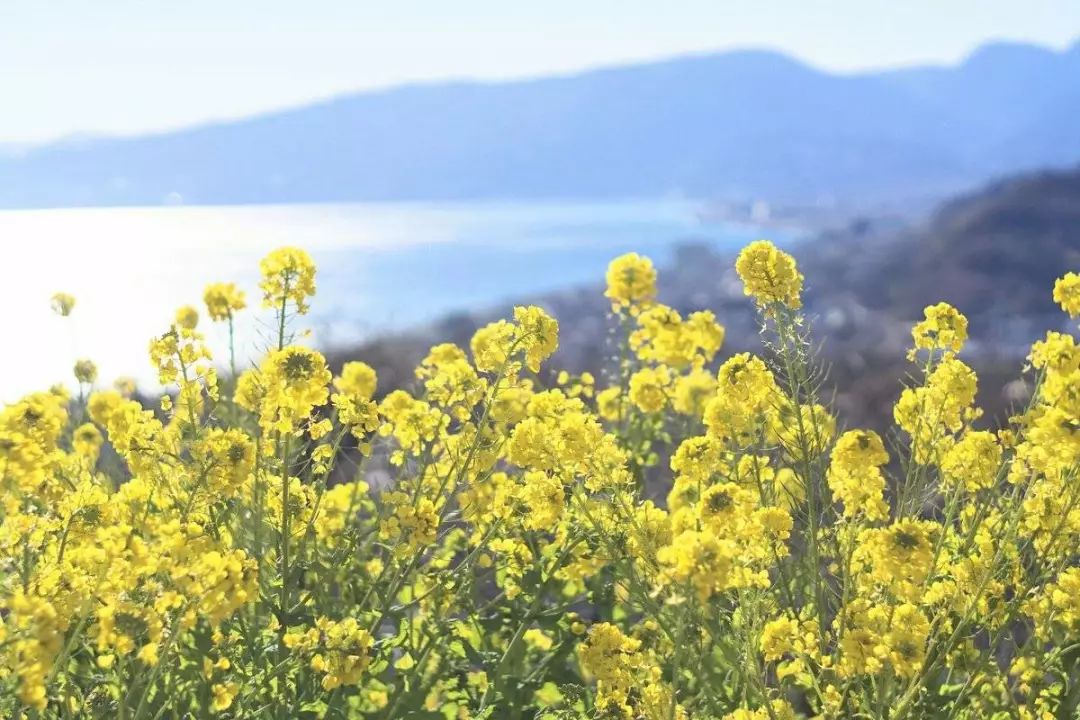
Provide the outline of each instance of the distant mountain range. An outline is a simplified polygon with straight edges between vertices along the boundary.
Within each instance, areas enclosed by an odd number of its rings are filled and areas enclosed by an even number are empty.
[[[745,51],[696,56],[542,79],[495,83],[446,82],[359,93],[288,111],[144,137],[71,141],[0,155],[0,207],[348,201],[588,198],[675,195],[791,202],[858,202],[944,194],[1004,173],[1080,162],[1080,43],[1061,53],[1026,44],[985,45],[959,65],[852,74],[827,74],[775,52]]]

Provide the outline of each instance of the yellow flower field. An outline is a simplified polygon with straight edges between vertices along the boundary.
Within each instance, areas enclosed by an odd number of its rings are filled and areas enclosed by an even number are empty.
[[[469,348],[434,346],[406,388],[380,388],[373,369],[355,360],[334,375],[321,353],[296,342],[316,290],[316,269],[305,251],[283,247],[262,260],[261,301],[276,317],[261,359],[251,368],[237,363],[253,349],[210,348],[198,330],[200,309],[185,307],[148,349],[165,392],[153,409],[139,404],[129,381],[102,390],[93,361],[75,363],[76,394],[60,386],[30,395],[0,411],[0,718],[198,718],[470,718],[544,719],[1074,718],[1080,699],[1080,354],[1074,336],[1052,332],[1032,347],[1025,374],[1032,400],[999,428],[979,416],[976,375],[961,359],[968,321],[948,304],[932,305],[912,331],[910,377],[897,379],[894,433],[846,427],[829,406],[830,380],[815,356],[801,298],[803,279],[792,256],[762,240],[744,248],[735,266],[763,327],[761,354],[723,355],[724,328],[709,310],[683,315],[657,301],[655,267],[636,253],[614,259],[606,275],[615,359],[603,378],[559,372],[548,360],[558,347],[558,322],[539,307],[524,307],[476,332]],[[243,323],[248,299],[232,282],[209,284],[204,299],[209,322]],[[1069,272],[1053,288],[1054,299],[1074,318],[1080,314],[1080,276]],[[77,298],[58,292],[52,306],[63,317],[78,312]]]

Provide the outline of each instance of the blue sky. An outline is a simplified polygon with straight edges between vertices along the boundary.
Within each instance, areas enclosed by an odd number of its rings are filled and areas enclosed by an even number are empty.
[[[1079,0],[556,0],[525,2],[521,0],[98,0],[0,0],[0,143],[36,142],[79,133],[131,134],[165,129],[295,105],[352,90],[449,77],[500,78],[537,75],[693,52],[751,47],[777,48],[822,68],[844,72],[901,65],[956,62],[982,42],[994,39],[1026,40],[1061,49],[1080,35]]]

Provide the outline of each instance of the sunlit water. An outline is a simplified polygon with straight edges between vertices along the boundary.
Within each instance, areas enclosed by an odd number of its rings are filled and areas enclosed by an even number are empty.
[[[319,264],[318,293],[306,323],[313,330],[312,342],[323,346],[344,343],[429,320],[451,311],[483,307],[504,300],[600,279],[610,257],[632,249],[648,253],[661,264],[679,242],[694,239],[733,248],[760,234],[754,227],[702,222],[691,202],[634,202],[595,204],[363,204],[229,207],[86,209],[0,212],[0,305],[3,309],[4,350],[0,355],[0,400],[9,401],[29,390],[68,380],[75,358],[92,358],[100,368],[99,386],[123,374],[153,384],[146,352],[148,339],[166,328],[178,306],[190,303],[201,307],[202,288],[210,281],[235,281],[245,289],[256,312],[243,314],[239,326],[240,364],[251,360],[270,316],[258,308],[258,261],[267,251],[285,244],[306,248]],[[49,297],[60,289],[76,296],[78,304],[71,318],[59,319],[49,309]],[[201,326],[224,359],[227,336],[204,317]]]

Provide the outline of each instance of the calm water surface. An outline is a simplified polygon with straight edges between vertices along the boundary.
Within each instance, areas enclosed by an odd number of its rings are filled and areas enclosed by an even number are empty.
[[[148,338],[165,330],[176,308],[187,302],[201,307],[202,288],[210,281],[235,281],[248,291],[250,305],[258,306],[258,259],[271,249],[286,244],[307,248],[319,265],[318,290],[308,322],[318,345],[342,343],[432,319],[450,311],[468,309],[601,278],[610,258],[637,249],[662,265],[678,242],[694,239],[734,248],[762,234],[754,227],[699,221],[695,203],[634,201],[605,203],[443,204],[364,204],[226,207],[85,209],[0,212],[0,307],[4,308],[5,351],[0,358],[0,401],[10,401],[22,393],[68,379],[74,358],[89,357],[99,364],[102,385],[123,374],[153,383],[146,351]],[[257,308],[243,315],[238,329],[242,346],[259,346],[269,315]],[[59,289],[76,295],[78,304],[72,317],[60,320],[49,311],[49,297]],[[225,334],[204,319],[201,326],[225,358]],[[255,350],[239,355],[243,361],[255,356]]]

